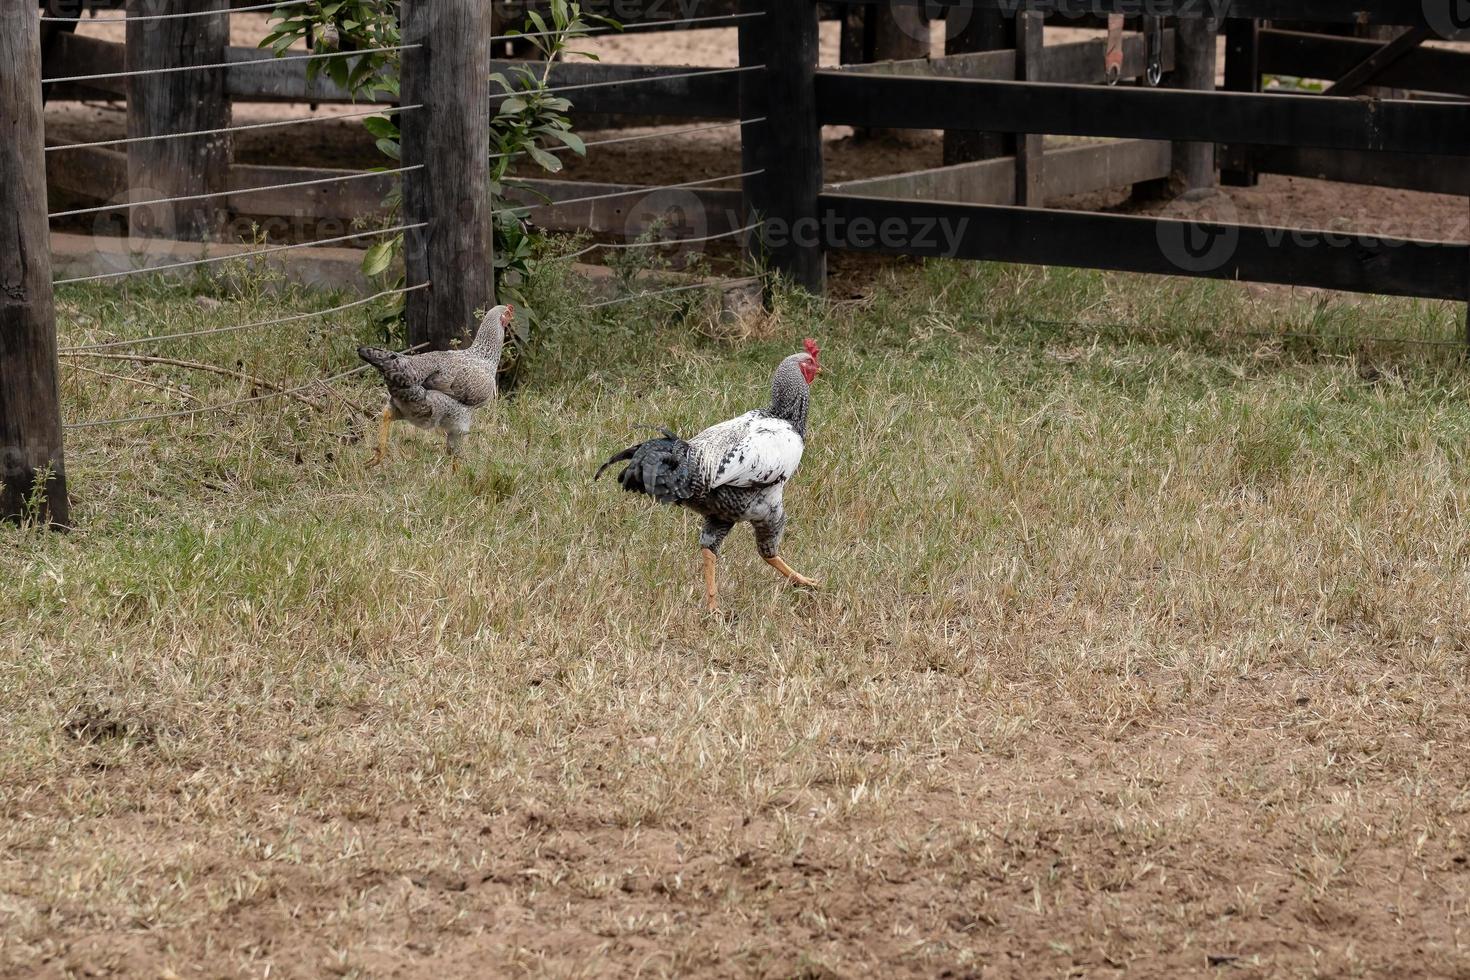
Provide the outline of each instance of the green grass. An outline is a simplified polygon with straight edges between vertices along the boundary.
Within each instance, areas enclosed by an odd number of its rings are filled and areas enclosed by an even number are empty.
[[[1458,350],[1358,338],[1456,339],[1463,310],[1444,304],[1252,294],[1233,285],[938,263],[883,271],[866,300],[829,304],[782,295],[771,318],[731,326],[691,304],[635,303],[587,314],[578,286],[551,277],[533,287],[542,319],[514,397],[481,414],[464,473],[450,474],[438,439],[401,429],[387,465],[370,470],[356,410],[379,397],[367,375],[312,394],[323,410],[280,398],[233,412],[68,433],[76,532],[8,531],[0,542],[0,899],[0,970],[237,973],[430,973],[464,964],[537,974],[614,970],[936,974],[1024,954],[1028,976],[1130,961],[1145,975],[1182,975],[1221,949],[1270,974],[1463,970],[1464,750],[1470,408]],[[746,528],[731,537],[721,562],[723,616],[702,613],[694,518],[590,482],[598,462],[655,423],[686,433],[763,403],[773,366],[810,334],[825,348],[806,458],[786,497],[792,518],[783,555],[824,588],[792,592],[758,560]],[[70,290],[59,296],[63,345],[271,318],[342,299],[244,282]],[[291,385],[350,368],[356,343],[385,339],[365,309],[334,318],[148,349]],[[169,366],[67,359],[62,372],[69,420],[186,409],[185,396],[78,369],[79,365],[183,389],[207,404],[254,395],[251,383]]]

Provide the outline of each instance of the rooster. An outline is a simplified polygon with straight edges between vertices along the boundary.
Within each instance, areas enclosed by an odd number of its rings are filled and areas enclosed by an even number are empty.
[[[737,523],[750,522],[762,558],[795,585],[816,587],[819,583],[792,570],[778,554],[786,522],[783,497],[785,483],[796,473],[803,454],[808,417],[810,385],[821,371],[818,345],[807,338],[804,351],[785,358],[774,373],[770,406],[712,426],[688,441],[663,428],[663,437],[632,446],[611,457],[597,470],[594,480],[615,463],[627,461],[618,478],[622,488],[630,492],[652,496],[659,503],[680,505],[705,516],[700,541],[708,608],[717,610],[716,562],[719,546]]]
[[[388,401],[381,416],[377,450],[368,465],[381,463],[387,452],[391,423],[403,419],[422,429],[444,432],[453,471],[459,469],[459,454],[470,427],[473,411],[497,397],[497,374],[506,333],[514,319],[514,307],[507,305],[494,307],[482,321],[471,346],[462,350],[429,351],[416,354],[401,354],[381,348],[360,347],[357,354],[381,374],[388,390]]]

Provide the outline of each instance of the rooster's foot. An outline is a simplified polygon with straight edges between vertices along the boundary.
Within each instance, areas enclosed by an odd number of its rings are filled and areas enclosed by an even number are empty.
[[[783,559],[777,556],[764,559],[768,564],[782,574],[794,585],[816,588],[820,586],[820,582],[797,573],[786,564]]]
[[[711,612],[718,612],[716,576],[716,555],[711,549],[703,548],[702,552],[704,563],[703,571],[707,597],[707,609]]]

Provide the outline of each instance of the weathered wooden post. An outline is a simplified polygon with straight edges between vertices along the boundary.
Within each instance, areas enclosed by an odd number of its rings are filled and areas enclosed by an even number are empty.
[[[945,55],[953,55],[1016,48],[1014,22],[998,11],[964,7],[951,7],[948,18],[969,17],[964,26],[951,30],[951,24],[946,25]],[[944,133],[943,163],[947,166],[1014,154],[1016,139],[1010,134],[949,130]]]
[[[751,240],[755,252],[791,281],[818,295],[825,290],[826,264],[822,222],[817,209],[823,181],[821,130],[816,106],[815,75],[818,63],[818,13],[816,0],[741,0],[741,12],[764,14],[742,19],[739,30],[740,67],[753,69],[740,74],[741,118],[746,119],[765,117],[763,122],[742,126],[742,158],[744,171],[764,171],[743,181],[743,207],[748,223],[761,220],[763,225]]]
[[[1214,91],[1216,82],[1218,24],[1214,18],[1207,16],[1183,16],[1178,19],[1176,33],[1176,66],[1172,82],[1173,87],[1201,91]],[[1178,193],[1215,188],[1217,184],[1215,165],[1216,147],[1211,143],[1176,142],[1170,181],[1172,189]]]
[[[884,2],[868,7],[864,12],[867,43],[871,62],[902,61],[928,58],[932,51],[928,16],[924,5]],[[886,139],[904,141],[912,134],[907,130],[861,128],[854,134],[857,139]]]
[[[408,286],[431,282],[430,288],[406,295],[408,341],[441,349],[468,337],[475,327],[474,311],[495,305],[492,211],[489,166],[490,120],[500,103],[491,97],[489,71],[491,24],[489,5],[480,0],[402,0],[401,16],[403,44],[420,46],[402,53],[401,104],[422,104],[424,108],[400,115],[402,166],[423,168],[404,174],[403,212],[405,224],[428,223],[426,227],[405,232],[405,264]]]
[[[54,526],[68,526],[70,519],[65,480],[45,171],[39,8],[37,4],[8,0],[0,22],[0,106],[0,520],[12,521],[33,516]]]
[[[126,65],[129,71],[221,64],[227,61],[230,25],[230,0],[127,0]],[[130,138],[212,130],[229,127],[232,116],[224,68],[137,75],[127,79],[127,131]],[[233,147],[228,133],[132,143],[127,147],[130,200],[135,201],[214,194],[227,189]],[[129,223],[131,236],[211,241],[220,238],[229,220],[223,197],[131,209]],[[143,15],[207,12],[216,15],[140,20]]]
[[[1019,206],[1044,208],[1044,134],[1025,134],[1017,136],[1015,159],[1015,203]],[[1018,12],[1016,16],[1016,78],[1020,81],[1040,81],[1042,59],[1044,55],[1044,14],[1039,12]]]
[[[1230,18],[1225,21],[1226,51],[1224,74],[1225,89],[1232,92],[1259,93],[1261,89],[1261,77],[1259,57],[1259,20],[1243,18]],[[1252,164],[1250,146],[1226,144],[1220,147],[1221,183],[1228,186],[1255,186],[1258,182],[1258,176]]]

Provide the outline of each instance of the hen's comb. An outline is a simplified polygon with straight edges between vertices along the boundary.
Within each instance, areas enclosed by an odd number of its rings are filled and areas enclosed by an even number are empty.
[[[820,352],[820,348],[813,339],[809,338],[804,340],[804,347],[807,353],[815,359],[819,358]]]

